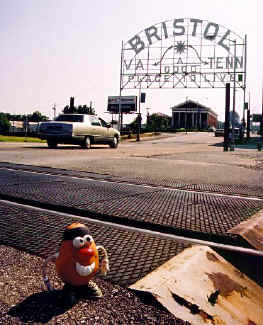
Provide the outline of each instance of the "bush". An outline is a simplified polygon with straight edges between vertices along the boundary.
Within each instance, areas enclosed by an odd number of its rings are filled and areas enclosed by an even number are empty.
[[[178,131],[174,128],[167,128],[166,132],[174,133]]]
[[[6,134],[7,134],[10,128],[11,124],[8,119],[6,115],[4,113],[0,113],[0,129],[1,133]]]
[[[176,129],[176,132],[186,132],[186,129],[184,128],[179,128],[181,129]]]

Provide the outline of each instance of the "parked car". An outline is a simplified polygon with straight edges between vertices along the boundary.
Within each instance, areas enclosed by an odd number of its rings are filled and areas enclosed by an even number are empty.
[[[215,132],[215,137],[224,137],[224,129],[216,129]]]
[[[217,129],[213,126],[211,126],[208,128],[208,132],[215,132],[216,130]]]
[[[224,137],[224,129],[216,129],[215,133],[215,137]],[[234,137],[235,139],[239,139],[240,137],[240,129],[238,128],[234,128]],[[229,136],[231,139],[232,135],[232,129],[229,129]]]
[[[91,145],[96,143],[101,144],[108,144],[112,148],[117,148],[120,137],[119,131],[111,127],[111,125],[95,115],[79,114],[60,114],[54,121],[42,122],[39,127],[38,132],[38,138],[47,140],[48,148],[56,148],[58,144],[74,144],[79,145],[83,148],[89,149]]]

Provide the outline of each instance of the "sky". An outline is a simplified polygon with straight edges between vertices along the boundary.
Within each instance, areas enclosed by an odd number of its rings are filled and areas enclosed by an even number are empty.
[[[263,23],[262,14],[263,4],[261,0],[189,0],[185,1],[165,0],[161,1],[151,0],[101,0],[95,1],[83,0],[0,0],[0,51],[1,55],[0,66],[0,112],[15,114],[30,114],[37,110],[52,119],[54,111],[52,109],[56,104],[56,112],[60,113],[69,102],[70,97],[75,97],[75,105],[92,104],[97,114],[109,121],[111,116],[107,111],[108,96],[119,96],[120,82],[121,45],[146,28],[161,22],[182,18],[197,18],[222,25],[242,36],[247,34],[247,102],[250,98],[251,113],[261,113],[262,105],[263,55],[263,43],[262,39]],[[188,98],[212,108],[218,115],[219,120],[224,121],[225,101],[225,89],[176,89],[163,89],[145,90],[147,103],[141,104],[141,111],[144,118],[148,107],[150,114],[160,112],[171,115],[171,107],[180,103]],[[236,92],[236,110],[241,116],[243,109],[242,89]],[[122,95],[138,95],[138,89],[123,90]],[[134,119],[135,115],[124,117],[124,123]]]

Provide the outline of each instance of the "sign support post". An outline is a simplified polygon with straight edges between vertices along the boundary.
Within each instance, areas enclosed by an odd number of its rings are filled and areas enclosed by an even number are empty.
[[[226,84],[225,99],[225,116],[224,133],[224,151],[228,151],[229,143],[229,119],[230,101],[230,83],[228,83]]]
[[[244,52],[244,83],[243,87],[244,95],[243,114],[243,133],[245,129],[245,111],[246,95],[246,81],[247,75],[246,77],[247,71],[246,72],[247,68],[247,35],[245,35]]]
[[[137,134],[136,141],[140,141],[141,121],[141,109],[140,111],[141,103],[141,84],[140,82],[139,95],[139,102],[138,106],[139,110],[137,120],[138,123],[137,128]]]
[[[120,81],[119,98],[119,130],[121,134],[122,130],[122,126],[123,120],[121,103],[122,87],[122,78],[123,70],[122,72],[123,66],[123,40],[122,42],[121,57],[120,74]]]

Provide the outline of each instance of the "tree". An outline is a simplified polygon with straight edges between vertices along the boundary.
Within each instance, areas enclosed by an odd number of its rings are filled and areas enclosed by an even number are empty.
[[[67,105],[67,106],[64,107],[63,112],[64,114],[68,114],[77,113],[77,109],[74,105],[74,107],[71,107]]]
[[[150,115],[147,121],[147,128],[148,130],[156,132],[157,131],[164,131],[171,127],[171,117],[161,113],[155,113],[151,115]]]
[[[8,119],[7,115],[4,113],[0,113],[0,132],[4,133],[8,133],[11,126],[11,124]]]
[[[140,121],[140,118],[138,114],[135,119],[128,125],[129,130],[133,133],[136,133],[137,132]]]
[[[67,106],[64,107],[63,112],[65,114],[74,114],[72,113],[79,114],[84,114],[95,115],[95,109],[92,107],[91,106],[89,107],[86,105],[80,105],[77,107],[71,107],[67,105]]]
[[[83,105],[82,107],[81,105],[81,110],[78,112],[82,112],[82,114],[96,115],[95,114],[95,110],[94,108],[90,106],[88,107],[87,105]]]
[[[13,114],[15,115],[7,114],[9,115],[8,118],[9,121],[23,121],[24,119],[24,115],[18,114]]]
[[[28,120],[31,122],[36,122],[47,121],[48,119],[49,118],[43,115],[38,111],[35,111],[35,113],[34,111],[32,115],[31,113],[28,117]]]

